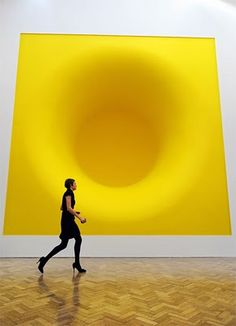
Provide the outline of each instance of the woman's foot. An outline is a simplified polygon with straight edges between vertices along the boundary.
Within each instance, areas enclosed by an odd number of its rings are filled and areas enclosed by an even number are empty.
[[[46,263],[46,258],[45,257],[41,257],[38,261],[37,263],[39,263],[38,268],[41,273],[45,273],[44,272],[43,268]]]
[[[81,266],[79,264],[73,263],[72,268],[73,266],[73,270],[76,269],[77,269],[79,273],[84,273],[87,271],[85,269],[81,268]]]

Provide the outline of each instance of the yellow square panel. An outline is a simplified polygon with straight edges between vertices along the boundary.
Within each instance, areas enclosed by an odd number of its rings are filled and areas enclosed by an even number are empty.
[[[64,181],[68,177],[76,179],[79,188],[75,193],[77,209],[89,222],[79,227],[84,235],[226,235],[231,234],[218,84],[215,44],[214,38],[202,38],[74,35],[21,34],[20,44],[12,138],[4,229],[5,235],[54,235],[60,233],[60,207]]]

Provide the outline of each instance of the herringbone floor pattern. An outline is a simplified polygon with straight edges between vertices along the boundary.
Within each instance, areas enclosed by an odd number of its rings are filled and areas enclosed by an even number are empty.
[[[43,325],[116,326],[124,325],[137,326],[149,326],[153,325],[168,326],[236,326],[236,259],[232,258],[108,258],[84,258],[82,262],[88,271],[85,275],[73,274],[71,268],[72,258],[52,258],[45,268],[44,277],[37,270],[36,259],[29,259],[1,259],[0,302],[0,326],[28,325],[37,326]]]

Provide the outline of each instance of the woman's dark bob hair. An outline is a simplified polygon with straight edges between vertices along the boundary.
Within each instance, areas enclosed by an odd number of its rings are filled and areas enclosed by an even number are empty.
[[[64,184],[67,189],[71,189],[70,188],[73,184],[75,181],[75,180],[71,178],[67,178],[69,179],[66,179]]]

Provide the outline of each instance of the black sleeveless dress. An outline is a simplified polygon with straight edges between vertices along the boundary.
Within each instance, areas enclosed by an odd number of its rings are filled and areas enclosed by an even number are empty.
[[[74,210],[75,200],[73,190],[69,189],[63,194],[62,203],[62,208],[61,227],[61,233],[59,237],[63,240],[64,239],[68,239],[75,238],[80,235],[80,231],[77,225],[74,220],[76,220],[75,219],[74,215],[67,211],[66,200],[66,196],[70,196],[71,198],[71,206]]]

